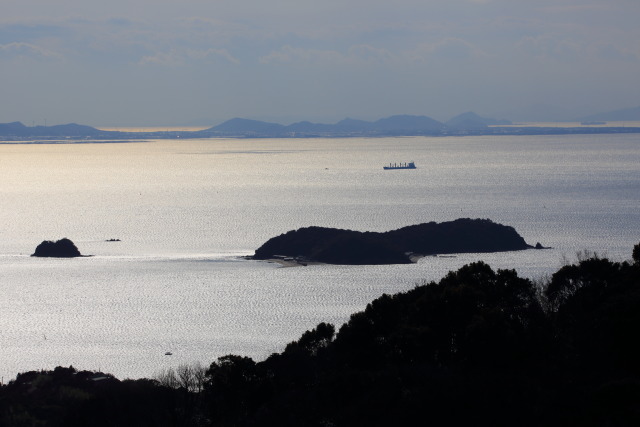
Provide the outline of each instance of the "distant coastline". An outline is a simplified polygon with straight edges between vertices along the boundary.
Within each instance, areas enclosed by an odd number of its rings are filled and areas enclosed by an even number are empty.
[[[345,119],[333,124],[325,124],[303,121],[287,125],[240,118],[235,118],[215,126],[204,129],[184,128],[140,128],[133,130],[125,127],[121,130],[103,129],[73,123],[53,126],[26,126],[20,122],[0,123],[0,143],[99,143],[138,142],[151,139],[267,138],[330,138],[423,136],[440,137],[453,136],[548,135],[640,133],[640,122],[630,122],[630,126],[624,122],[619,126],[610,123],[596,126],[578,122],[533,124],[529,123],[513,123],[509,120],[485,118],[470,112],[455,117],[446,122],[441,122],[426,116],[408,115],[396,115],[370,122],[361,120]]]

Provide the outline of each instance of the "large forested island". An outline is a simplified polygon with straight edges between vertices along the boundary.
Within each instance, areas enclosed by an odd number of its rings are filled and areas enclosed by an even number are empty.
[[[533,248],[511,227],[495,223],[487,219],[463,219],[439,223],[432,222],[409,226],[386,232],[364,232],[322,227],[307,227],[291,231],[270,239],[255,251],[254,259],[276,259],[284,257],[298,260],[334,264],[393,264],[410,263],[419,256],[441,254],[480,252],[495,252],[521,250]]]
[[[368,426],[640,426],[640,345],[636,334],[640,327],[640,244],[634,246],[631,261],[617,262],[595,256],[581,256],[576,263],[563,266],[548,279],[535,282],[518,276],[514,270],[495,270],[481,262],[467,265],[436,282],[422,284],[407,292],[379,297],[337,330],[332,324],[322,323],[265,360],[257,362],[241,355],[227,355],[205,367],[184,364],[153,379],[121,380],[99,372],[79,371],[72,367],[59,367],[51,371],[27,371],[0,387],[0,425],[5,426],[332,426],[340,427]]]

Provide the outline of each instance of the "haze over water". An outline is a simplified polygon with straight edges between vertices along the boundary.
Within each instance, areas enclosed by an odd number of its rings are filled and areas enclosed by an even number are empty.
[[[151,376],[161,368],[195,360],[206,364],[230,352],[262,359],[323,320],[339,325],[377,296],[409,289],[422,279],[435,280],[466,263],[483,259],[495,268],[516,268],[521,275],[536,279],[557,269],[565,256],[572,258],[577,250],[594,250],[618,261],[630,258],[631,248],[640,241],[640,138],[636,135],[428,138],[154,141],[122,144],[0,145],[0,192],[2,196],[0,254],[0,370],[5,382],[21,371],[72,365],[80,369],[100,369],[122,378]],[[514,227],[531,245],[540,242],[555,249],[494,254],[466,254],[453,258],[424,258],[416,265],[382,266],[321,266],[290,268],[241,259],[271,237],[299,227],[315,225],[364,230],[383,231],[428,221],[447,221],[462,217],[487,218]],[[64,238],[71,238],[83,253],[95,256],[69,260],[29,258],[40,241]],[[384,163],[416,161],[417,170],[382,171]]]

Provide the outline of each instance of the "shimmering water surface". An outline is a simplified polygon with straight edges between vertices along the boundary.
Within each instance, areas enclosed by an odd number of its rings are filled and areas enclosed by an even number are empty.
[[[100,369],[122,378],[152,376],[162,368],[198,361],[206,365],[221,355],[235,353],[263,359],[323,320],[339,325],[379,295],[407,290],[423,279],[437,280],[449,271],[474,260],[485,260],[495,268],[515,268],[524,277],[539,278],[557,269],[565,258],[587,249],[620,261],[630,258],[632,246],[640,241],[640,135],[568,135],[507,137],[160,141],[112,144],[0,144],[0,293],[0,374],[6,382],[22,371],[72,365],[81,369]],[[393,266],[315,266],[291,268],[241,259],[269,238],[295,228],[312,225],[380,231],[423,222],[452,220],[460,217],[485,218],[513,226],[530,243],[541,242],[553,250],[484,254],[466,254],[451,258],[424,257],[418,264]],[[29,258],[39,241],[70,237],[87,257],[67,260]],[[417,170],[382,171],[384,163],[416,161]]]

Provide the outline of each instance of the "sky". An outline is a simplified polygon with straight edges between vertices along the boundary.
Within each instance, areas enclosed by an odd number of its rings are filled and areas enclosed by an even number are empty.
[[[0,11],[0,123],[20,121],[27,125],[78,123],[96,126],[152,126],[215,125],[237,116],[286,124],[301,120],[332,124],[344,118],[372,120],[396,114],[424,115],[443,121],[470,110],[488,117],[516,120],[560,120],[640,105],[640,0],[630,0],[238,0],[3,0]]]

